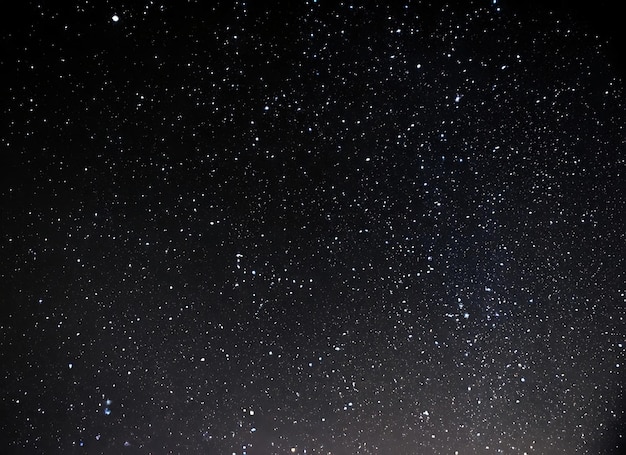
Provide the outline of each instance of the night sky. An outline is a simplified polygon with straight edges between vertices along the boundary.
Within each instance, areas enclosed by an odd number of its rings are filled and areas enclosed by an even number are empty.
[[[276,2],[110,1],[19,2],[4,11],[1,38],[0,209],[0,454],[378,455],[481,454],[625,454],[626,283],[624,54],[617,45],[617,11],[601,0],[581,9],[559,3],[477,0],[455,4],[305,0]]]

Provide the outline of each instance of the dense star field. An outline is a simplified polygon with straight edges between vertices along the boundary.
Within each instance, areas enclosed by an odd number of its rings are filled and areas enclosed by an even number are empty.
[[[419,455],[440,454],[621,454],[625,449],[626,242],[624,172],[626,111],[623,67],[614,40],[595,16],[573,9],[488,0],[457,5],[316,0],[274,2],[76,1],[22,3],[4,17],[0,61],[3,77],[0,132],[0,445],[1,454]]]

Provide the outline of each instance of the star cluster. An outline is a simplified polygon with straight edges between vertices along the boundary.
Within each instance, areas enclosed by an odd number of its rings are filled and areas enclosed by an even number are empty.
[[[610,48],[579,15],[547,8],[529,11],[498,0],[443,6],[409,1],[392,6],[323,0],[288,2],[74,2],[22,2],[2,32],[3,105],[0,132],[0,290],[0,452],[8,454],[498,454],[618,454],[624,447],[625,279],[624,80]]]

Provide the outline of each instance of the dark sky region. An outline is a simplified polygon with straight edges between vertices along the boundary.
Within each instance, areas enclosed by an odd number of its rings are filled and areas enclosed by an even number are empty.
[[[567,2],[478,1],[450,3],[306,0],[274,2],[238,1],[25,1],[5,7],[1,32],[0,219],[0,454],[272,455],[625,454],[625,135],[624,69],[620,15],[613,3],[598,1],[579,8]]]

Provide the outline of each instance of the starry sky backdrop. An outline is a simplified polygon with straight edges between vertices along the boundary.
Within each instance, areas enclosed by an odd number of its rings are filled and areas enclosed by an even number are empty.
[[[624,65],[616,34],[617,14],[604,1],[582,10],[557,2],[472,1],[450,4],[407,1],[388,6],[372,2],[313,0],[282,2],[22,1],[6,14],[1,36],[0,214],[0,453],[5,454],[529,454],[619,454],[624,449],[625,273],[624,178]]]

